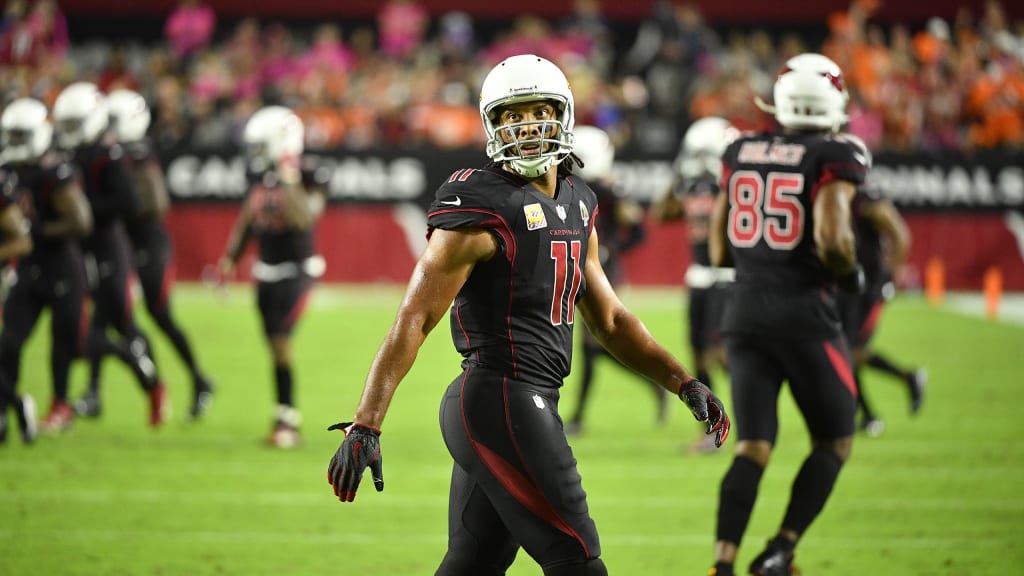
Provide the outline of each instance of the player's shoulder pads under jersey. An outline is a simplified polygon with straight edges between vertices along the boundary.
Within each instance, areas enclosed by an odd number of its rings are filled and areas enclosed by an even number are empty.
[[[53,182],[55,188],[60,188],[77,177],[77,170],[76,166],[63,157],[54,155],[55,156],[44,156],[40,164],[45,179]]]
[[[428,212],[428,224],[430,228],[454,229],[463,228],[492,228],[500,226],[510,227],[505,208],[512,195],[523,187],[517,176],[512,174],[504,175],[495,170],[467,168],[455,171],[437,190]]]
[[[869,155],[858,143],[842,134],[826,135],[820,142],[819,161],[821,172],[820,184],[835,180],[843,180],[848,181],[858,186],[864,184],[871,160]]]

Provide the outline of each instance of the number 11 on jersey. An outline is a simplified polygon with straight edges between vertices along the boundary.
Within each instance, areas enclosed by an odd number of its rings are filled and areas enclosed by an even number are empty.
[[[557,326],[563,323],[563,309],[565,314],[564,322],[571,326],[574,321],[574,303],[581,281],[581,265],[579,261],[581,252],[581,241],[575,240],[570,242],[562,241],[552,241],[550,257],[555,261],[553,289],[550,320],[553,325]],[[572,262],[572,275],[571,282],[567,281],[570,268],[569,263],[570,258]],[[569,298],[565,299],[567,287]]]

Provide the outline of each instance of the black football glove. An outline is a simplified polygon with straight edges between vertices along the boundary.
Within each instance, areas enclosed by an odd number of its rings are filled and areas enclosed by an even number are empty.
[[[370,467],[375,487],[379,493],[384,487],[382,472],[382,460],[379,443],[380,431],[366,426],[349,422],[333,424],[327,430],[344,430],[345,438],[329,464],[327,478],[339,500],[343,502],[353,501],[366,468]]]
[[[715,433],[715,447],[719,447],[727,440],[731,427],[731,422],[720,399],[704,384],[696,379],[691,379],[682,385],[678,393],[681,400],[686,404],[697,420],[706,423],[705,434]]]
[[[858,263],[852,267],[849,271],[836,276],[837,287],[844,292],[852,294],[863,294],[866,289],[866,278],[864,269],[862,265]]]

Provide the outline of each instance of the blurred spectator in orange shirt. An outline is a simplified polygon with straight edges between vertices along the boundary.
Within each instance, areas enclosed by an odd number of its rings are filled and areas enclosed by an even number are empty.
[[[209,5],[202,3],[198,0],[180,0],[178,6],[171,12],[165,24],[164,35],[170,46],[173,55],[179,59],[185,59],[204,49],[209,45],[215,29],[216,21],[215,13]]]

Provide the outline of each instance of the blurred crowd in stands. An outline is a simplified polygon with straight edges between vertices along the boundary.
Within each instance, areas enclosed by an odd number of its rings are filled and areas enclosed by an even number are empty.
[[[635,39],[617,42],[600,0],[574,0],[572,12],[559,21],[524,15],[485,38],[472,16],[459,11],[432,17],[422,0],[382,1],[375,23],[352,25],[327,20],[314,27],[245,18],[225,25],[203,0],[184,0],[167,16],[163,37],[147,42],[69,42],[68,21],[55,0],[7,0],[0,28],[0,86],[2,103],[30,94],[51,105],[60,88],[75,80],[91,80],[107,91],[124,86],[144,93],[155,112],[152,135],[160,146],[217,147],[236,142],[247,117],[265,102],[290,106],[306,121],[308,148],[411,146],[461,147],[482,145],[484,137],[477,110],[477,91],[484,72],[507,55],[529,52],[551,59],[568,72],[576,97],[577,123],[603,127],[618,143],[650,152],[673,152],[687,126],[696,118],[720,114],[742,129],[767,128],[773,120],[754,105],[755,95],[771,101],[771,85],[785,59],[808,50],[823,52],[842,66],[851,95],[850,128],[877,150],[1012,148],[1024,147],[1024,22],[1009,22],[999,1],[987,0],[982,8],[962,8],[951,22],[936,17],[912,27],[882,25],[871,20],[879,0],[857,0],[822,24],[822,44],[795,33],[751,29],[723,34],[707,23],[693,3],[659,1],[650,17],[636,27]]]

